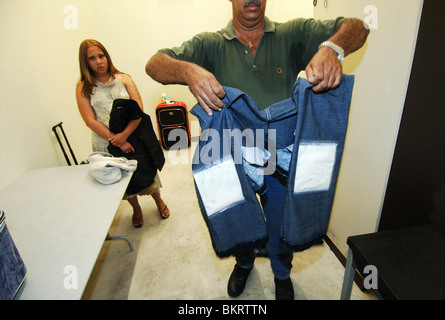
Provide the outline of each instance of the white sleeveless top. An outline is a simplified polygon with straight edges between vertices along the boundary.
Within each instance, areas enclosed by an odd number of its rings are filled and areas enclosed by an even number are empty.
[[[104,84],[98,81],[96,83],[97,86],[93,88],[90,98],[90,103],[95,112],[97,120],[108,128],[113,101],[118,98],[125,99],[131,99],[124,84],[119,79],[115,78],[111,84]],[[109,141],[92,132],[92,146],[94,152],[107,152],[107,146],[109,145]]]

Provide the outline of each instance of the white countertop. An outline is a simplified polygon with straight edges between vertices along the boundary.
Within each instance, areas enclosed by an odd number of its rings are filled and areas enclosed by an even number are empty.
[[[102,185],[88,174],[89,165],[79,165],[35,170],[27,172],[0,193],[0,209],[5,212],[6,224],[28,271],[27,278],[16,299],[80,299],[113,220],[117,209],[131,177],[131,174],[124,173],[122,180],[112,185]]]

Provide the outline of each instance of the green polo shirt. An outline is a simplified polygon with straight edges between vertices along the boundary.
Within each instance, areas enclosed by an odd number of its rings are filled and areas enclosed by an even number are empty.
[[[340,17],[334,20],[318,21],[320,20],[298,18],[284,23],[272,22],[266,16],[265,21],[265,30],[254,57],[249,50],[235,35],[231,19],[223,30],[215,32],[205,32],[198,34],[178,47],[167,49],[162,49],[158,51],[168,54],[175,58],[195,63],[203,67],[214,75],[221,85],[236,88],[250,95],[259,105],[263,109],[276,102],[289,98],[292,93],[293,85],[299,72],[305,68],[313,56],[318,50],[318,46],[324,41],[331,37],[344,18]]]

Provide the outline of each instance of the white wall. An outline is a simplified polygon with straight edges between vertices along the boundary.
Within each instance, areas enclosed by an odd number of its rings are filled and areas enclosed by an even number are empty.
[[[368,20],[377,29],[372,29],[365,46],[345,59],[343,71],[347,74],[354,74],[356,78],[351,105],[348,131],[328,234],[330,238],[343,254],[347,253],[346,240],[348,236],[376,231],[384,198],[406,94],[412,64],[423,1],[419,0],[328,0],[328,7],[324,8],[321,0],[314,11],[314,18],[323,19],[340,15],[354,16],[364,20],[374,12],[373,20]],[[365,12],[364,8],[371,5],[373,10]]]
[[[231,5],[229,0],[112,0],[0,0],[0,191],[24,172],[32,169],[57,166],[66,164],[51,128],[61,120],[78,160],[84,159],[90,151],[90,131],[84,124],[78,112],[74,93],[75,85],[79,78],[78,49],[80,42],[87,38],[97,39],[106,46],[116,66],[133,77],[142,95],[145,111],[150,115],[155,126],[154,109],[159,102],[161,93],[166,92],[171,99],[184,101],[190,109],[196,102],[185,86],[163,86],[150,79],[144,72],[145,63],[159,48],[178,45],[200,31],[215,31],[225,27],[231,16]],[[283,21],[300,16],[312,17],[312,1],[300,0],[269,0],[267,14],[272,20]],[[77,10],[77,29],[66,29],[74,22],[70,19],[76,13],[69,9],[70,5]]]

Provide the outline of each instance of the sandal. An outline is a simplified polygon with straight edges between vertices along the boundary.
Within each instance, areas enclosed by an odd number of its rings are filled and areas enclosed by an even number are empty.
[[[160,215],[161,218],[163,219],[167,219],[170,215],[170,211],[168,207],[167,208],[167,204],[166,206],[165,204],[163,209],[159,211]]]
[[[132,218],[132,225],[136,228],[141,228],[143,225],[143,218],[142,213],[140,216],[136,216],[134,212]]]

